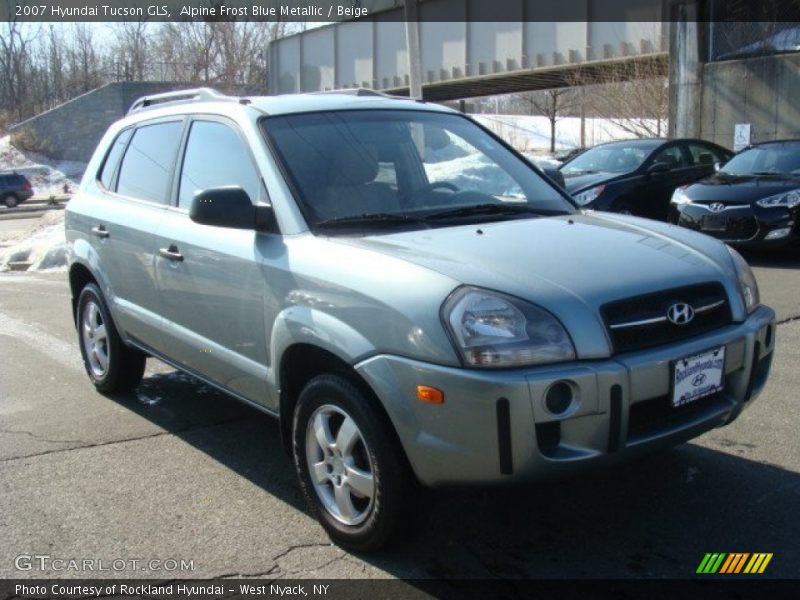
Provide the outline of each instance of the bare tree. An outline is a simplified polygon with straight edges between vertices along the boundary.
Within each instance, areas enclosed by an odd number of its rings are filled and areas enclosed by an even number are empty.
[[[152,58],[149,53],[152,42],[149,23],[145,21],[123,21],[115,24],[116,40],[112,51],[116,61],[121,70],[121,79],[132,81],[147,81]]]
[[[545,116],[550,124],[550,153],[555,152],[557,122],[568,113],[575,110],[578,100],[573,90],[569,88],[558,88],[537,92],[532,92],[520,95],[520,102],[527,107],[527,114]]]
[[[668,130],[669,99],[668,80],[656,63],[638,63],[631,67],[633,71],[610,74],[604,83],[573,81],[577,86],[587,82],[587,111],[594,116],[607,120],[621,130],[635,137],[660,137],[666,134]]]

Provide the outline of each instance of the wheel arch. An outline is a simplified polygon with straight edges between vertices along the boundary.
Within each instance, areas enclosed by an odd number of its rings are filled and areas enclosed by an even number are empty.
[[[309,381],[318,375],[327,374],[339,375],[355,385],[373,404],[385,425],[394,437],[398,448],[403,449],[402,444],[392,421],[381,400],[369,384],[355,369],[352,364],[327,349],[308,343],[295,343],[287,348],[282,354],[278,370],[279,394],[279,418],[282,444],[287,453],[291,456],[292,436],[292,426],[295,409],[301,391]],[[403,460],[408,460],[403,450]]]

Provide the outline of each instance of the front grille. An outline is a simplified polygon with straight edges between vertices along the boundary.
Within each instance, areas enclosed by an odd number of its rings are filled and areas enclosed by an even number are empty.
[[[714,236],[724,240],[748,240],[754,237],[758,231],[758,224],[755,218],[751,216],[744,216],[740,217],[728,217],[725,231],[717,232],[711,232]]]
[[[623,353],[685,340],[729,324],[731,320],[730,308],[724,288],[718,283],[707,283],[662,291],[617,301],[605,305],[600,309],[616,353]],[[687,303],[695,310],[694,318],[688,324],[676,325],[666,319],[668,307],[676,303]]]
[[[689,424],[705,414],[713,411],[724,405],[725,401],[720,392],[719,392],[678,407],[672,407],[670,396],[663,396],[634,404],[630,407],[628,425],[627,442],[634,442],[652,435],[663,433],[680,426]]]

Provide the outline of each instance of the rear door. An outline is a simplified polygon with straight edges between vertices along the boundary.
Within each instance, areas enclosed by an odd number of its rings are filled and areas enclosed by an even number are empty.
[[[127,336],[156,350],[163,350],[161,331],[160,305],[155,284],[155,260],[156,240],[155,233],[167,207],[177,154],[184,125],[183,117],[142,123],[119,134],[109,152],[99,175],[99,187],[104,191],[92,208],[89,225],[92,242],[104,265],[104,272],[110,287],[110,300],[113,304],[119,325]]]
[[[188,211],[195,193],[200,190],[236,184],[246,191],[254,203],[265,198],[265,190],[251,155],[236,125],[225,119],[202,117],[191,120],[185,144],[179,177],[174,186],[176,200],[168,210],[159,230],[156,266],[158,286],[166,321],[164,333],[169,345],[168,355],[186,368],[205,377],[250,400],[263,403],[266,398],[267,353],[264,321],[265,281],[261,268],[261,252],[280,252],[282,247],[280,236],[257,233],[251,230],[241,230],[195,224],[189,217]]]

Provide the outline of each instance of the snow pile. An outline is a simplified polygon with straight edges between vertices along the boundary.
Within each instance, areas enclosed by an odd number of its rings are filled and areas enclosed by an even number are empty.
[[[4,248],[0,246],[0,271],[10,270],[9,263],[17,262],[30,263],[29,271],[62,271],[66,269],[66,249],[64,227],[64,211],[49,211],[38,220],[29,230],[3,241]]]
[[[28,178],[37,196],[60,195],[64,193],[64,185],[67,184],[71,190],[75,190],[86,167],[85,163],[73,161],[56,161],[35,153],[21,151],[10,144],[10,136],[0,137],[0,172],[14,171],[23,175]]]

